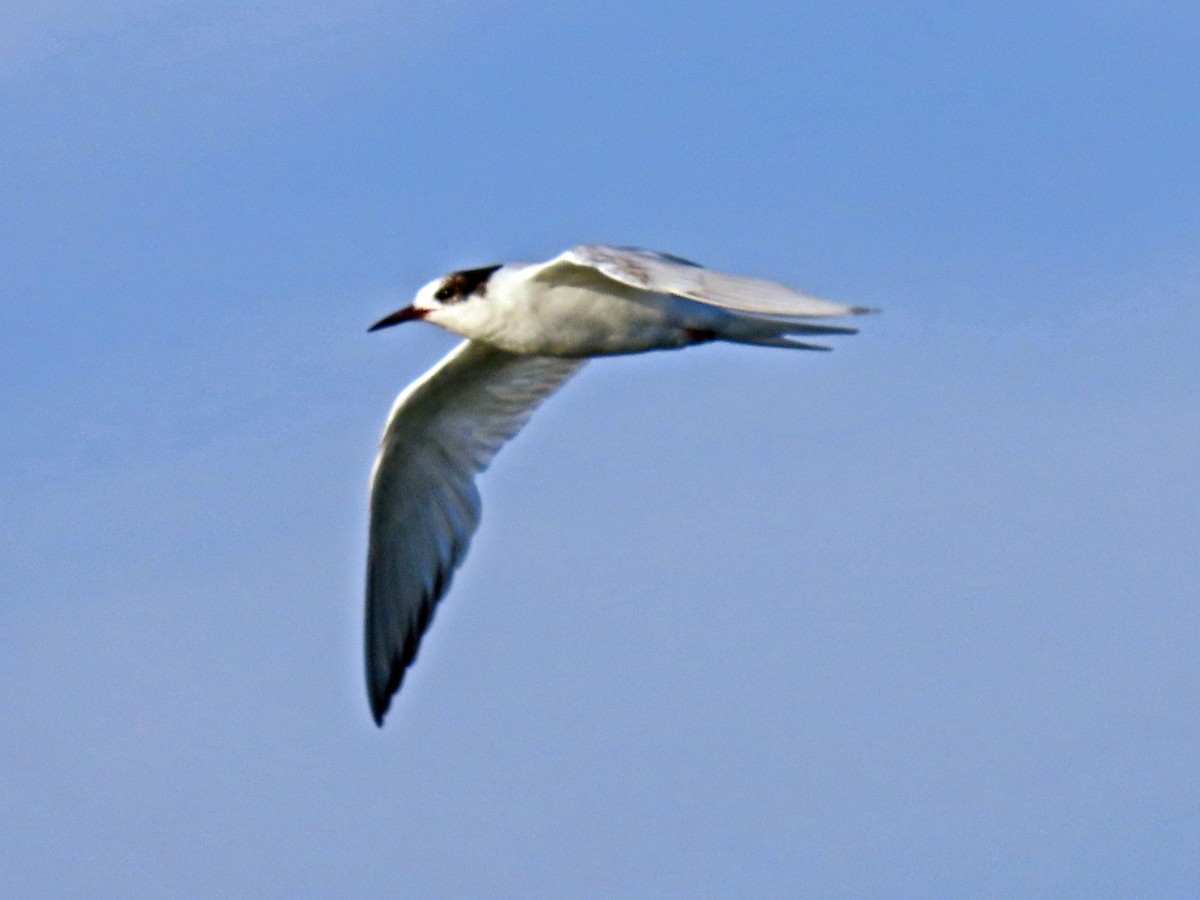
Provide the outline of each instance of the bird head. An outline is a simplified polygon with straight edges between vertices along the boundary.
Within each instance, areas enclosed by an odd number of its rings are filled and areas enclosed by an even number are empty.
[[[489,278],[502,266],[494,265],[486,267],[455,272],[430,282],[422,287],[417,293],[412,304],[385,317],[370,327],[370,332],[408,321],[425,320],[461,334],[472,317],[473,308],[486,294]]]

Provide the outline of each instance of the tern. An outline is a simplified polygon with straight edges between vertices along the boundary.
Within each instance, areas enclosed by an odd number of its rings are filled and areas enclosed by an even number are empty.
[[[849,316],[873,311],[819,299],[778,283],[717,272],[672,255],[631,248],[590,245],[576,247],[545,263],[510,263],[454,272],[422,286],[410,305],[378,321],[369,331],[420,319],[467,338],[398,396],[389,416],[371,478],[365,621],[365,664],[368,695],[374,720],[380,726],[456,569],[461,564],[480,519],[480,496],[474,481],[502,446],[520,430],[537,406],[581,368],[587,358],[686,347],[717,341],[812,350],[830,349],[799,338],[856,333],[854,328],[804,321]]]

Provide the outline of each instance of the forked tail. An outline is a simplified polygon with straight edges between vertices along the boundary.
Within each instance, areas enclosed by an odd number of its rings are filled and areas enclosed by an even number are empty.
[[[810,350],[829,351],[832,347],[800,340],[795,336],[834,335],[850,335],[858,333],[858,329],[847,326],[816,324],[794,320],[774,318],[731,312],[730,319],[718,332],[717,339],[738,343]],[[875,311],[855,307],[855,314]]]

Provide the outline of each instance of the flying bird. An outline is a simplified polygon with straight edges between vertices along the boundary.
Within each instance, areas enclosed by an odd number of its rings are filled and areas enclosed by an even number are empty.
[[[474,477],[486,468],[499,448],[519,431],[537,406],[593,357],[686,347],[716,341],[813,350],[830,349],[810,342],[811,337],[856,333],[854,328],[806,321],[866,313],[872,310],[821,300],[778,283],[717,272],[675,256],[638,249],[580,245],[544,263],[510,263],[455,272],[422,286],[410,305],[379,320],[370,332],[407,321],[424,320],[467,338],[398,397],[390,413],[372,475],[365,617],[365,667],[372,717],[380,725],[456,568],[461,564],[480,518],[480,499]]]

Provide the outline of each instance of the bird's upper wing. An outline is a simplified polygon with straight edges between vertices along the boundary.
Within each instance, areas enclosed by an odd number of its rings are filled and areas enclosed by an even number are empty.
[[[598,245],[580,245],[543,265],[533,277],[546,280],[569,276],[567,270],[590,269],[612,280],[636,288],[679,296],[723,308],[761,315],[794,318],[844,316],[872,312],[868,308],[844,305],[817,298],[775,282],[716,272],[679,257],[633,248],[617,248]]]
[[[399,396],[389,417],[372,477],[365,625],[365,662],[369,697],[375,721],[380,724],[428,625],[435,606],[448,587],[454,571],[461,562],[480,518],[480,499],[474,480],[504,443],[520,430],[539,403],[564,383],[583,364],[583,360],[514,355],[468,339]]]

